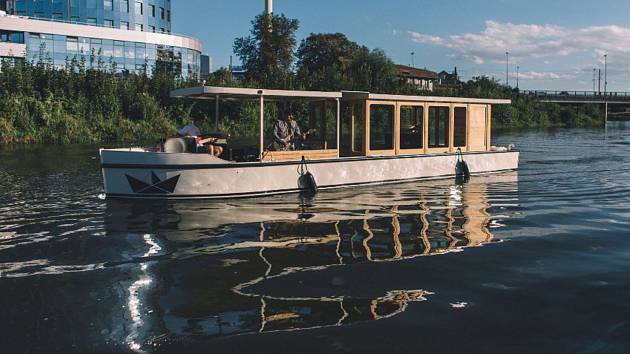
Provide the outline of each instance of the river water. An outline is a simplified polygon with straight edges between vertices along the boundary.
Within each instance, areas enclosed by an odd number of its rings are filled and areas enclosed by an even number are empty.
[[[496,134],[495,144],[514,143],[522,151],[520,171],[473,178],[465,185],[456,185],[453,180],[419,182],[321,192],[311,199],[294,195],[227,201],[135,202],[104,200],[100,195],[100,174],[95,147],[42,147],[0,150],[0,347],[3,353],[36,352],[80,353],[91,352],[325,353],[496,352],[627,352],[630,344],[630,126],[619,125],[599,130],[528,131]]]

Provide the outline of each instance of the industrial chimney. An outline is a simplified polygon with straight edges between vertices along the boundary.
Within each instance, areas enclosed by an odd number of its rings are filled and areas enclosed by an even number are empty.
[[[273,12],[273,0],[266,0],[266,13],[267,15],[271,15]]]

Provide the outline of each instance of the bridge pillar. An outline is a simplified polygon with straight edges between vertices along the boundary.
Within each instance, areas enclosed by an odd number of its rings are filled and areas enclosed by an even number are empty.
[[[608,119],[608,102],[605,102],[605,125],[607,125]]]

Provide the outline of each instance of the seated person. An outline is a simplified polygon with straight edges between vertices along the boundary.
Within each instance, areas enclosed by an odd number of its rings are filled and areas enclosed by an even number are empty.
[[[300,128],[292,113],[288,112],[275,122],[273,129],[273,135],[274,139],[273,144],[274,151],[285,151],[300,150],[302,147],[302,143],[308,139],[308,136],[314,132],[314,129],[303,133]]]
[[[186,125],[178,131],[178,135],[181,137],[198,137],[202,135],[199,126],[203,125],[203,119],[198,117],[193,120],[193,123]]]
[[[193,123],[185,126],[178,131],[179,136],[185,138],[195,138],[196,148],[196,152],[206,152],[213,155],[217,157],[221,156],[223,152],[223,147],[216,145],[218,138],[211,137],[207,138],[203,138],[199,126],[203,125],[204,119],[198,117],[194,119]]]

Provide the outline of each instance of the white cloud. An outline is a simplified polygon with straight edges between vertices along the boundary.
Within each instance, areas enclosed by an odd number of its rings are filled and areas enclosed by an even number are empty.
[[[572,74],[566,74],[551,72],[542,72],[531,71],[527,72],[519,72],[519,79],[530,80],[571,80],[576,78],[576,75]]]
[[[526,60],[568,56],[579,53],[590,53],[595,60],[602,62],[602,54],[609,53],[609,64],[616,64],[620,67],[630,68],[630,27],[612,26],[595,26],[573,29],[552,25],[520,24],[506,23],[488,20],[485,24],[485,29],[477,33],[466,33],[447,36],[436,36],[424,33],[409,31],[411,38],[414,42],[442,47],[451,49],[456,57],[461,57],[478,64],[482,64],[486,62],[504,62],[506,50],[510,52],[510,58],[517,62]],[[542,73],[531,74],[535,76]]]

